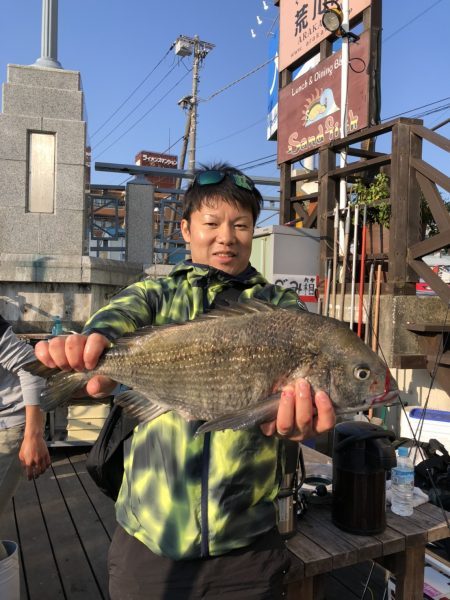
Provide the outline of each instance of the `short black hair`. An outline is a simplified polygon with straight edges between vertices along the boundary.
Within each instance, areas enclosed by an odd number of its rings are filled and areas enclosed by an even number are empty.
[[[233,167],[227,163],[218,163],[209,165],[202,165],[195,172],[196,177],[189,186],[184,194],[183,207],[183,214],[182,218],[186,220],[190,223],[190,218],[193,211],[200,209],[203,204],[212,204],[219,198],[229,203],[238,205],[251,211],[253,218],[253,225],[255,225],[262,207],[262,196],[255,186],[253,181],[241,171]],[[225,175],[223,180],[216,184],[202,185],[198,184],[196,178],[203,173],[209,171],[222,171]],[[245,189],[236,184],[233,179],[227,175],[233,175],[242,176],[249,180],[252,186],[251,190]]]

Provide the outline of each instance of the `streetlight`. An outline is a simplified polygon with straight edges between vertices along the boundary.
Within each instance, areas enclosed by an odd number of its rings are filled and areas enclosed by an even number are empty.
[[[339,37],[349,38],[353,41],[356,41],[360,39],[358,35],[344,29],[342,25],[344,18],[343,10],[338,2],[334,0],[325,1],[324,3],[325,10],[322,19],[322,23],[325,29]]]

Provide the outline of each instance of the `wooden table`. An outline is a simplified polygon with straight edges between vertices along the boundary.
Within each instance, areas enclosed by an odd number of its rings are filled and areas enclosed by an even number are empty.
[[[426,543],[449,537],[450,531],[445,516],[440,508],[429,503],[424,504],[414,509],[414,514],[410,517],[399,517],[386,508],[387,527],[383,533],[372,536],[363,536],[346,533],[332,524],[331,517],[331,504],[310,504],[304,515],[298,520],[297,533],[287,541],[287,547],[295,556],[293,568],[291,570],[288,596],[289,600],[320,600],[323,588],[324,575],[335,569],[352,565],[368,560],[375,560],[391,571],[396,576],[396,600],[423,600],[425,552]],[[303,446],[305,463],[331,462],[330,458]]]

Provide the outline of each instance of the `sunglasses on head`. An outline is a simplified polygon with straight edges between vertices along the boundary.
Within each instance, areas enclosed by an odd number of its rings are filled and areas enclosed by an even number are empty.
[[[218,184],[224,180],[227,177],[232,180],[235,185],[243,189],[251,191],[255,190],[255,186],[252,180],[244,174],[239,174],[231,173],[219,170],[209,170],[198,174],[194,180],[194,184],[197,184],[201,186]]]

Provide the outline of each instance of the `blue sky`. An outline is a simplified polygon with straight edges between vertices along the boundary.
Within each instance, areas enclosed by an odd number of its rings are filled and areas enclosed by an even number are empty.
[[[178,152],[185,125],[185,115],[176,102],[191,91],[191,58],[180,60],[168,49],[180,34],[198,37],[216,46],[205,59],[200,76],[200,99],[197,147],[197,162],[224,160],[238,166],[270,160],[276,154],[276,143],[266,141],[266,124],[268,75],[266,66],[210,99],[213,94],[239,79],[266,61],[268,56],[268,35],[279,11],[268,0],[269,10],[264,10],[262,0],[229,0],[225,2],[210,0],[171,0],[164,2],[134,0],[59,0],[58,58],[64,68],[81,71],[94,160],[132,164],[136,153],[142,150]],[[382,91],[382,119],[450,97],[448,13],[450,9],[450,0],[384,0],[383,5]],[[41,0],[0,0],[2,15],[0,26],[0,78],[5,81],[7,64],[33,64],[40,54]],[[249,175],[277,176],[277,167],[274,159],[270,163],[248,170]],[[92,172],[93,183],[121,183],[124,175]],[[438,168],[448,171],[448,157],[427,149],[427,158]],[[445,111],[424,116],[425,125],[431,127],[450,116],[448,107]],[[139,88],[110,121],[95,133],[138,86]],[[449,103],[448,100],[411,112],[409,116]],[[448,136],[450,129],[448,124],[439,131]],[[161,64],[149,75],[162,58]],[[263,21],[258,26],[257,15]]]

